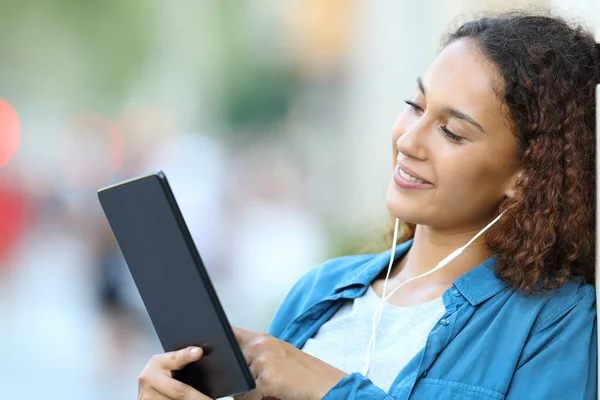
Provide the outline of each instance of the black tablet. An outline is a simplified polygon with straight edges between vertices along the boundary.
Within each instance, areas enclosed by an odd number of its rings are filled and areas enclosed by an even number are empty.
[[[163,171],[153,173],[98,190],[99,200],[165,352],[177,350],[193,345],[202,347],[205,354],[201,359],[174,373],[175,378],[214,398],[246,392],[255,388],[255,383],[184,220]]]

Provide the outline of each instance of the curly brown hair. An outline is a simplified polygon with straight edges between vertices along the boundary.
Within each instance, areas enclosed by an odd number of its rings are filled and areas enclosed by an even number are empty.
[[[517,156],[522,167],[522,178],[517,183],[515,196],[502,199],[498,212],[505,210],[505,214],[485,235],[486,244],[496,258],[498,278],[508,282],[511,287],[525,293],[538,292],[559,287],[575,276],[583,276],[589,284],[594,282],[595,232],[595,148],[596,105],[595,88],[600,81],[600,50],[591,33],[579,26],[572,26],[562,18],[513,12],[466,22],[443,40],[442,48],[461,38],[472,40],[480,51],[494,64],[503,81],[496,91],[504,107],[504,113],[511,123],[519,144]],[[414,236],[414,225],[402,223],[398,243]],[[391,240],[393,221],[387,237]]]

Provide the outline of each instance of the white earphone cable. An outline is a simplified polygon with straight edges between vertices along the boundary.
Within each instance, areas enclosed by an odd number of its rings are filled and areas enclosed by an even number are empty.
[[[422,278],[427,276],[444,267],[457,257],[471,244],[501,218],[504,213],[504,211],[480,231],[466,244],[453,252],[438,263],[436,267],[420,275],[411,278],[397,285],[390,293],[386,295],[387,284],[395,256],[396,243],[399,224],[399,219],[396,217],[391,254],[390,260],[384,284],[382,297],[380,302],[373,315],[371,336],[368,343],[365,364],[362,370],[362,375],[367,377],[376,347],[376,330],[381,318],[385,302],[398,290],[406,284],[414,280]]]

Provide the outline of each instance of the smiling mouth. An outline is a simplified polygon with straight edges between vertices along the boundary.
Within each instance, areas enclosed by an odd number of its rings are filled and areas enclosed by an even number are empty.
[[[430,189],[434,187],[433,184],[420,178],[410,174],[403,169],[400,164],[396,165],[396,166],[393,178],[394,183],[399,187],[403,189]]]
[[[415,177],[407,173],[400,167],[398,167],[398,171],[401,177],[402,176],[404,179],[419,183],[430,183]]]

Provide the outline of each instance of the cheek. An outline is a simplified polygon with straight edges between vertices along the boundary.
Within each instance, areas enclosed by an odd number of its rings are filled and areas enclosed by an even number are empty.
[[[463,154],[456,154],[450,159],[441,159],[437,169],[440,181],[445,183],[445,190],[456,205],[468,205],[484,210],[494,206],[502,198],[506,183],[510,176],[509,168],[501,159],[479,156],[473,156],[474,152],[470,152]],[[489,154],[483,151],[477,154]]]

